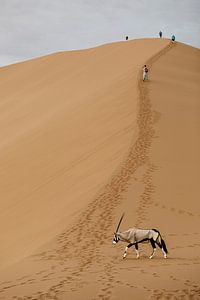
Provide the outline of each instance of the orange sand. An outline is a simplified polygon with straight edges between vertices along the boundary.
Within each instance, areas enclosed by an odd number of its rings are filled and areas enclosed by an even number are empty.
[[[0,299],[121,299],[125,296],[129,299],[173,299],[174,295],[179,299],[198,299],[200,295],[199,282],[200,272],[199,237],[200,216],[198,198],[200,131],[199,105],[200,50],[179,43],[173,44],[163,39],[145,39],[111,44],[87,50],[55,54],[0,69],[0,160],[1,164],[0,259]],[[160,250],[152,261],[147,256],[151,251],[150,245],[141,245],[141,260],[135,260],[135,253],[130,249],[126,260],[121,260],[125,244],[112,245],[112,234],[123,210],[126,214],[120,229],[136,226],[159,229],[167,243],[170,252],[168,260],[163,260]],[[145,62],[150,68],[150,80],[144,84],[141,80],[141,67]]]

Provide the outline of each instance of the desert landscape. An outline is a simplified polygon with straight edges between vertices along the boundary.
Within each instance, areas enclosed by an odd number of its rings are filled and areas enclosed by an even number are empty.
[[[168,39],[147,38],[107,44],[90,49],[60,52],[0,68],[0,161],[1,165],[0,200],[0,299],[35,300],[77,300],[166,299],[200,299],[200,207],[199,200],[200,156],[200,104],[199,100],[200,62],[200,49],[177,42],[173,43]],[[123,260],[123,254],[126,243],[112,244],[113,235],[122,213],[126,213],[119,230],[135,227],[147,229],[155,228],[160,231],[169,251],[168,258],[164,260],[162,252],[158,249],[153,259],[149,259],[151,247],[150,243],[139,244],[140,259],[136,259],[135,251],[130,247],[127,257]],[[142,68],[145,63],[149,69],[149,81],[142,82]]]

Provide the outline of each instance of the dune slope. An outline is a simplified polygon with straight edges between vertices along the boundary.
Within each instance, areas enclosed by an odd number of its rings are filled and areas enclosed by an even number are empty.
[[[122,161],[136,133],[137,92],[134,88],[139,68],[145,60],[163,47],[168,41],[154,42],[150,40],[107,45],[88,50],[60,53],[0,69],[0,124],[1,128],[0,137],[1,183],[0,185],[1,204],[0,227],[2,231],[0,235],[1,249],[0,258],[1,266],[16,261],[29,254],[67,227],[69,222],[89,203]],[[148,50],[148,55],[145,47],[144,42]]]
[[[199,205],[198,201],[199,129],[199,66],[200,50],[178,43],[172,44],[167,40],[149,39],[113,44],[83,51],[56,54],[6,68],[0,69],[1,84],[1,114],[0,121],[2,125],[0,154],[2,163],[1,204],[1,241],[3,245],[1,255],[2,266],[0,290],[0,299],[119,299],[125,298],[150,299],[198,299],[200,292],[198,281],[200,259],[199,254]],[[137,261],[130,248],[126,261],[121,259],[125,244],[111,245],[112,235],[122,211],[126,211],[121,230],[131,226],[160,229],[169,249],[169,257],[166,261],[159,250],[153,261],[148,258],[151,250],[149,245],[141,245],[141,259]],[[140,69],[145,62],[150,68],[150,81],[142,83]]]

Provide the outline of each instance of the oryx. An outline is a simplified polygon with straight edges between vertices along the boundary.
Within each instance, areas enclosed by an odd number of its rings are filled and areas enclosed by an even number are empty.
[[[115,244],[121,241],[128,243],[128,246],[126,246],[123,256],[123,258],[125,258],[127,254],[128,248],[132,247],[134,244],[136,253],[136,257],[139,258],[138,243],[141,243],[146,241],[151,243],[153,250],[153,251],[149,258],[153,258],[154,255],[156,250],[156,244],[160,247],[163,253],[165,259],[167,256],[168,251],[165,243],[161,236],[160,232],[158,230],[154,229],[147,229],[131,228],[126,231],[122,232],[118,232],[121,223],[124,216],[124,214],[123,214],[120,220],[115,233],[114,232],[113,244]]]

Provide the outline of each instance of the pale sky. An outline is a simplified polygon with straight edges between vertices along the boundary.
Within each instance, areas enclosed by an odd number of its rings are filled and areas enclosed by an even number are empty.
[[[200,0],[0,0],[0,66],[17,62],[59,51],[68,50],[80,49],[92,47],[106,43],[124,40],[126,35],[131,39],[149,37],[158,37],[158,32],[162,29],[164,37],[170,38],[172,34],[175,34],[177,40],[191,45],[200,48]]]

